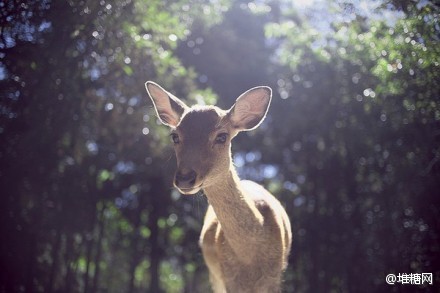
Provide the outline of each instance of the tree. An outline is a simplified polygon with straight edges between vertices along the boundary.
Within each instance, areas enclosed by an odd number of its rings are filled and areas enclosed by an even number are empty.
[[[182,228],[167,220],[171,208],[167,177],[169,167],[161,164],[169,158],[169,151],[165,150],[166,134],[156,123],[151,111],[147,110],[143,84],[148,79],[155,79],[185,96],[190,92],[194,95],[200,94],[192,82],[195,75],[184,67],[172,52],[178,40],[185,38],[186,28],[191,23],[192,15],[183,13],[182,2],[169,6],[160,1],[99,1],[29,1],[25,2],[1,2],[2,10],[1,66],[2,74],[1,121],[1,170],[0,178],[3,201],[2,210],[2,235],[8,240],[1,245],[2,263],[8,266],[1,275],[1,290],[9,292],[24,290],[31,292],[95,292],[107,290],[135,292],[140,288],[148,288],[152,293],[169,287],[167,279],[161,279],[160,275],[169,260],[164,246],[178,245],[181,237],[168,239],[168,234]],[[207,98],[216,98],[207,91]],[[197,7],[201,10],[205,4],[201,3]]]
[[[437,161],[438,139],[431,133],[438,128],[438,105],[434,93],[438,93],[438,64],[435,60],[438,55],[438,29],[435,24],[438,8],[430,3],[417,7],[409,3],[405,10],[412,13],[393,16],[394,24],[374,17],[389,13],[388,7],[367,16],[358,12],[347,22],[332,21],[328,30],[320,33],[304,19],[298,20],[296,12],[285,15],[285,20],[268,26],[268,36],[279,40],[281,49],[279,54],[281,62],[288,67],[279,82],[280,96],[286,98],[283,106],[275,111],[283,120],[273,125],[295,125],[275,130],[276,145],[285,147],[281,151],[276,150],[284,163],[280,165],[281,178],[292,186],[298,213],[297,218],[306,219],[296,227],[301,233],[295,248],[301,251],[292,263],[310,264],[296,267],[295,276],[308,276],[309,282],[297,280],[296,284],[311,284],[300,289],[316,292],[332,289],[346,291],[391,290],[382,280],[387,273],[401,271],[429,271],[438,272],[439,268],[432,264],[439,258],[432,245],[438,237],[438,222],[434,206],[438,205],[433,182],[439,182]]]

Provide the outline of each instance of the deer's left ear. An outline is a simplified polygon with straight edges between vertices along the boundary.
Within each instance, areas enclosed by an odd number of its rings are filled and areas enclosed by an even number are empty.
[[[245,92],[238,97],[235,104],[230,108],[228,115],[231,123],[234,128],[240,131],[245,131],[252,130],[259,126],[264,119],[267,113],[271,100],[272,95],[272,91],[270,87],[263,86],[259,86],[251,89]]]

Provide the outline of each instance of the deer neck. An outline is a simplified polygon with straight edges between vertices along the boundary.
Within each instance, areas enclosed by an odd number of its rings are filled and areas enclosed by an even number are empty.
[[[242,192],[240,188],[240,180],[235,169],[231,168],[222,176],[216,180],[216,182],[204,188],[204,192],[208,199],[215,201],[218,198],[224,197],[225,192],[233,197],[241,197],[243,196]]]
[[[253,258],[249,254],[249,244],[252,239],[258,239],[261,232],[263,221],[263,217],[256,207],[251,197],[244,192],[240,186],[240,180],[235,170],[231,168],[226,176],[209,187],[205,187],[204,192],[220,223],[226,239],[235,252],[236,256],[246,262]],[[242,240],[247,238],[247,242]],[[243,238],[244,234],[247,237]]]

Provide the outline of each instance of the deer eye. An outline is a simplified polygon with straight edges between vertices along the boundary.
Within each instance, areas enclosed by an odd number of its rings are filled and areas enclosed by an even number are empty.
[[[177,133],[171,133],[171,139],[174,144],[178,144],[180,143],[180,139]]]
[[[227,133],[220,133],[220,135],[219,133],[215,139],[215,143],[218,144],[224,144],[226,142],[228,135]]]

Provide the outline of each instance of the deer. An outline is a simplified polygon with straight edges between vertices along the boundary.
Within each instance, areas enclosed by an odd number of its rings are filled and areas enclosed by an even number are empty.
[[[175,150],[177,165],[173,181],[174,187],[184,195],[193,195],[203,191],[209,203],[205,216],[199,241],[205,263],[208,269],[211,286],[214,293],[261,292],[281,292],[282,275],[287,266],[292,240],[291,225],[287,214],[281,203],[266,189],[253,181],[239,179],[237,171],[233,164],[231,150],[231,140],[240,132],[253,130],[261,124],[267,114],[272,97],[271,87],[261,86],[252,88],[240,95],[233,106],[227,111],[216,106],[208,105],[196,105],[189,107],[181,100],[154,82],[148,80],[145,85],[148,94],[151,99],[159,121],[172,129],[170,136]]]

